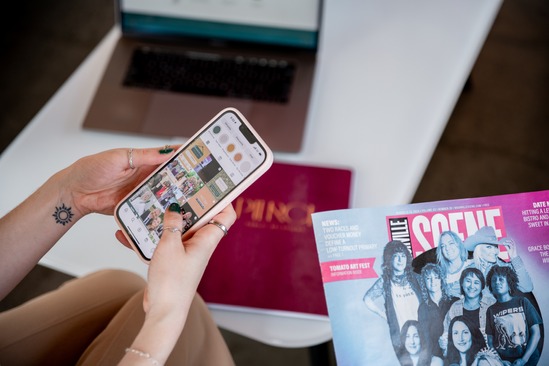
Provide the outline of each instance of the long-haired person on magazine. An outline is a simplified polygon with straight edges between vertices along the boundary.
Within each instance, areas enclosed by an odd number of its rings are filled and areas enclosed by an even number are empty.
[[[401,349],[397,356],[401,365],[402,366],[443,366],[443,359],[432,354],[431,344],[428,339],[423,325],[417,321],[413,320],[409,320],[403,324],[401,332]]]
[[[400,332],[402,326],[408,320],[417,320],[418,316],[418,310],[422,297],[417,274],[413,272],[411,264],[412,258],[409,250],[402,242],[394,240],[389,242],[385,245],[383,253],[382,274],[381,276],[364,295],[363,300],[368,309],[386,320],[388,324],[392,343],[396,353],[398,353],[401,347]]]
[[[448,330],[448,346],[447,355],[445,361],[445,365],[454,366],[468,366],[472,364],[478,352],[487,347],[486,346],[485,339],[480,331],[473,322],[470,321],[467,317],[461,316],[456,316],[451,320]]]

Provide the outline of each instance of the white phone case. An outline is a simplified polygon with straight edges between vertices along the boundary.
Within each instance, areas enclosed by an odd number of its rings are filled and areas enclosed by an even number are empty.
[[[129,200],[136,192],[144,187],[150,179],[162,170],[169,164],[174,161],[176,156],[183,152],[189,147],[210,128],[227,114],[234,114],[247,128],[257,143],[257,148],[252,149],[256,151],[260,150],[265,155],[263,161],[252,171],[250,175],[243,177],[230,192],[225,195],[218,201],[194,223],[183,235],[183,239],[190,237],[197,230],[208,222],[225,207],[229,204],[241,193],[270,168],[273,162],[273,153],[242,114],[234,108],[226,108],[220,112],[208,122],[183,145],[177,150],[167,162],[161,165],[138,185],[123,199],[118,203],[115,209],[115,218],[123,233],[141,259],[147,264],[150,260],[136,241],[129,231],[129,225],[141,225],[139,224],[130,224],[129,221],[133,221],[140,220],[136,217],[136,212],[127,212],[130,205]],[[231,143],[229,141],[223,149],[228,157]],[[216,140],[217,145],[221,144]],[[122,209],[127,213],[123,214]],[[149,232],[147,235],[154,235]]]

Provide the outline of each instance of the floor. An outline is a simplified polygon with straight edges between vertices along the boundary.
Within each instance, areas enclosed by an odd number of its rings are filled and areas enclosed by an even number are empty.
[[[549,18],[549,2],[545,0],[506,0],[504,4],[446,128],[413,200],[415,202],[501,194],[549,189],[549,29],[546,25]],[[23,2],[9,2],[4,5],[0,25],[0,44],[3,50],[0,59],[0,153],[10,143],[70,75],[114,24],[112,0],[32,0]],[[306,365],[310,363],[310,352],[306,349],[283,349],[264,345],[225,331],[224,335],[238,365]],[[69,277],[38,265],[15,291],[0,303],[0,311],[16,305],[27,299],[57,286]],[[332,344],[328,343],[327,362],[334,365]]]

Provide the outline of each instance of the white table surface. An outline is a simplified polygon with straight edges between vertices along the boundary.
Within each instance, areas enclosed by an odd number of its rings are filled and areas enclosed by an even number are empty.
[[[326,0],[318,65],[303,149],[297,154],[275,153],[275,159],[279,161],[351,167],[355,175],[352,207],[359,207],[410,203],[462,89],[501,5],[501,0]],[[0,215],[7,213],[54,173],[83,156],[114,147],[154,147],[183,141],[87,131],[82,129],[81,124],[109,55],[120,33],[116,26],[35,117],[0,157]],[[93,215],[83,219],[41,260],[41,264],[78,277],[102,268],[120,268],[133,271],[145,276],[146,268],[135,255],[119,244],[114,237],[116,225],[112,217]],[[266,314],[212,309],[215,320],[222,327],[268,344],[286,347],[305,347],[332,339],[329,320],[324,317],[299,318],[289,314]]]

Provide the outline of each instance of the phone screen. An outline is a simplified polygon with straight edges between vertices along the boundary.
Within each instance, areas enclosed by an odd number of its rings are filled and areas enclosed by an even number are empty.
[[[185,147],[119,205],[117,212],[118,220],[125,228],[141,255],[147,259],[151,258],[163,231],[163,215],[168,206],[173,203],[177,203],[181,206],[185,232],[207,213],[224,197],[234,190],[266,160],[267,154],[265,147],[260,144],[243,121],[233,112],[227,111],[213,121],[195,138],[187,143]]]

